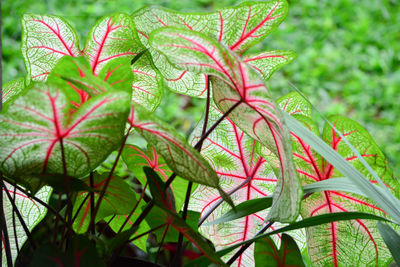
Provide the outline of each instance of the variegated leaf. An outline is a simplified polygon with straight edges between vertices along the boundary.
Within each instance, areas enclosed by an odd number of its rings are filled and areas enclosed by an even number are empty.
[[[285,126],[279,109],[271,97],[263,81],[253,69],[240,60],[237,56],[214,40],[209,38],[202,34],[191,31],[174,28],[165,28],[155,31],[150,37],[150,44],[155,48],[167,56],[170,61],[178,68],[200,73],[206,73],[212,75],[213,92],[214,100],[220,110],[224,112],[234,108],[229,116],[233,122],[253,138],[257,140],[274,152],[280,159],[281,176],[274,193],[274,201],[268,219],[284,222],[294,221],[298,216],[301,193],[301,189],[296,172],[293,168],[289,133]]]
[[[306,229],[308,251],[314,266],[366,266],[370,265],[382,266],[387,264],[390,258],[390,254],[376,228],[376,221],[358,220],[334,222]],[[333,116],[330,120],[346,139],[359,151],[362,156],[386,184],[389,190],[399,197],[399,182],[395,179],[385,157],[366,130],[359,124],[347,118],[339,116]],[[305,218],[322,214],[353,211],[370,213],[378,215],[384,215],[383,211],[367,198],[353,193],[334,191],[315,192],[302,202],[301,215]],[[292,133],[294,162],[303,184],[307,184],[343,176],[328,162],[319,155],[307,144],[296,135]],[[376,182],[372,176],[363,166],[359,159],[329,124],[325,124],[321,138],[375,184]],[[319,136],[319,131],[316,124],[311,118],[311,106],[305,101],[290,101],[301,97],[296,93],[292,93],[280,99],[280,106]],[[290,103],[297,103],[295,106]]]
[[[37,83],[25,94],[17,98],[5,114],[0,115],[0,163],[0,170],[9,177],[15,177],[23,175],[45,173],[63,173],[62,146],[68,175],[81,178],[95,168],[102,162],[122,139],[125,123],[129,110],[129,95],[124,92],[107,93],[93,98],[85,103],[72,114],[70,102],[62,88],[49,84]],[[102,147],[101,151],[97,147]]]
[[[90,61],[90,65],[94,74],[98,74],[107,62],[112,59],[118,57],[126,57],[131,59],[143,49],[137,36],[133,22],[129,16],[122,13],[118,13],[109,15],[102,18],[92,27],[88,35],[83,53]]]
[[[210,163],[216,171],[220,178],[220,183],[223,190],[227,192],[232,192],[231,197],[235,205],[251,199],[272,195],[277,181],[274,173],[270,167],[268,162],[256,153],[257,142],[242,131],[228,118],[220,123],[204,142],[202,148],[201,153]],[[264,210],[239,219],[215,225],[207,226],[203,226],[199,229],[208,239],[212,240],[217,249],[232,245],[248,239],[252,237],[263,227],[268,211]],[[218,203],[221,199],[217,190],[200,185],[192,195],[189,208],[192,210],[200,211],[202,216],[208,213],[212,207]],[[234,265],[237,266],[254,266],[253,245],[238,258]],[[226,203],[222,203],[215,211],[213,211],[207,220],[212,221],[227,212],[231,208]],[[214,123],[223,114],[218,109],[212,107],[209,114],[209,123]],[[200,138],[202,130],[202,122],[198,126],[194,131],[191,138],[193,144]],[[231,253],[223,258],[227,260],[233,255]]]
[[[6,188],[3,188],[3,208],[7,226],[8,238],[9,236],[11,254],[13,263],[17,257],[17,241],[20,250],[27,239],[26,234],[16,214],[15,217],[15,229],[17,238],[15,240],[13,218],[13,207],[6,194],[4,191],[7,190],[13,198],[15,192],[15,203],[26,225],[30,231],[45,217],[47,210],[46,208],[29,197],[19,190],[14,188],[13,186],[5,182],[4,183]],[[37,192],[35,196],[44,202],[48,202],[52,191],[50,187],[46,186]],[[2,249],[2,257],[3,267],[6,263],[6,256],[4,247],[4,240],[3,238]]]
[[[2,103],[4,104],[9,102],[16,98],[24,89],[25,85],[25,79],[23,78],[20,78],[10,81],[3,86],[2,91]]]
[[[173,172],[168,166],[165,162],[164,158],[156,151],[154,147],[149,146],[147,151],[142,149],[135,145],[127,144],[124,149],[122,153],[122,157],[128,168],[143,185],[147,184],[147,179],[143,170],[143,167],[150,167],[165,181],[171,176]],[[185,200],[186,191],[188,183],[187,181],[181,178],[177,178],[170,186],[173,192],[176,203],[176,207],[179,212]]]
[[[82,54],[79,49],[78,38],[74,30],[65,20],[58,16],[29,14],[24,14],[22,21],[22,35],[21,48],[24,58],[27,71],[27,84],[30,80],[37,81],[45,81],[48,75],[60,58],[66,55],[71,56],[78,56]]]
[[[134,75],[134,81],[132,85],[133,90],[132,93],[132,101],[137,104],[139,104],[144,107],[151,111],[153,111],[157,108],[161,101],[162,97],[164,93],[164,82],[161,74],[154,64],[150,54],[147,52],[136,61],[132,65],[132,71]]]
[[[162,156],[170,168],[179,176],[190,181],[220,189],[218,176],[209,164],[200,154],[200,153],[191,146],[171,127],[141,107],[137,106],[132,107],[131,115],[128,120],[132,127],[138,130],[140,133],[147,141],[150,146],[155,148],[158,153]]]
[[[263,39],[282,22],[287,13],[288,7],[286,0],[281,0],[277,1],[266,1],[257,3],[251,2],[246,2],[234,7],[226,8],[215,12],[207,13],[184,13],[176,12],[160,7],[149,7],[139,10],[133,14],[133,18],[142,43],[149,48],[148,39],[151,32],[160,28],[167,27],[177,27],[203,33],[219,41],[229,47],[233,51],[242,54],[249,48]],[[205,93],[206,78],[204,75],[191,73],[184,70],[178,70],[169,64],[164,56],[151,49],[151,52],[156,64],[166,79],[167,86],[173,91],[192,96],[205,97]]]

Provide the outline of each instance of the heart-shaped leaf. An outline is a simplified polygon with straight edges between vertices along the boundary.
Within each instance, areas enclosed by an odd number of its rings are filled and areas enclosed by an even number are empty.
[[[22,19],[22,33],[21,50],[24,57],[27,73],[27,82],[34,81],[45,81],[48,75],[60,58],[66,55],[69,56],[77,56],[81,55],[81,51],[79,49],[78,38],[74,30],[65,20],[60,17],[51,15],[45,16],[33,14],[25,14]]]
[[[236,206],[239,207],[241,203],[254,199],[272,195],[276,185],[277,180],[273,171],[266,160],[256,153],[257,142],[242,131],[228,117],[220,123],[204,142],[201,153],[213,166],[220,178],[221,187],[230,194]],[[222,248],[245,240],[254,236],[264,225],[264,221],[268,214],[268,210],[264,210],[248,214],[247,216],[242,216],[235,220],[223,222],[217,225],[204,226],[200,228],[202,233],[213,242],[216,248]],[[202,218],[212,212],[206,221],[210,222],[220,217],[229,210],[229,206],[225,203],[220,204],[214,211],[213,207],[221,202],[221,198],[215,189],[205,187],[200,185],[192,195],[189,208],[201,212]],[[238,266],[250,266],[254,264],[253,250],[251,246],[240,256],[236,262]],[[217,108],[211,107],[208,120],[211,124],[218,120],[222,113]],[[202,129],[202,121],[194,131],[191,138],[193,143],[200,138]]]
[[[155,61],[155,65],[159,68],[166,80],[167,86],[173,91],[183,94],[200,97],[205,97],[207,79],[205,75],[192,73],[185,70],[178,70],[166,60],[164,56],[151,49],[148,44],[148,39],[152,31],[165,27],[175,27],[203,33],[219,41],[237,53],[242,54],[248,49],[263,39],[282,22],[286,16],[288,8],[287,2],[283,0],[277,1],[266,1],[257,3],[251,2],[246,2],[234,7],[226,8],[210,13],[186,13],[176,12],[160,7],[153,6],[141,9],[135,12],[132,16],[138,31],[140,40],[150,51]]]
[[[5,182],[4,181],[5,187],[3,190],[3,208],[7,227],[8,237],[9,236],[11,255],[14,262],[17,257],[17,240],[18,242],[18,246],[20,250],[27,239],[24,229],[17,216],[15,214],[15,230],[17,234],[17,238],[16,240],[14,235],[13,212],[13,207],[6,194],[4,191],[7,189],[11,197],[15,197],[15,203],[26,225],[30,231],[44,218],[47,212],[46,208],[29,197],[19,190],[14,188],[13,186]],[[44,202],[48,203],[52,190],[50,187],[43,187],[35,196]],[[4,246],[2,246],[2,261],[4,265],[7,261]]]
[[[270,96],[264,83],[255,70],[250,67],[240,60],[237,56],[214,40],[209,38],[202,34],[191,31],[168,27],[153,32],[149,39],[150,45],[166,55],[171,62],[178,68],[200,73],[206,73],[212,75],[213,92],[214,100],[220,110],[224,112],[231,110],[229,117],[235,124],[256,140],[266,146],[278,156],[280,160],[281,177],[274,192],[274,203],[268,216],[269,220],[288,222],[295,220],[298,215],[301,193],[301,189],[296,172],[293,167],[291,156],[290,137],[281,115],[280,110]]]
[[[305,267],[302,257],[301,253],[296,243],[293,238],[286,234],[282,234],[280,249],[278,249],[271,237],[267,236],[265,238],[257,240],[255,243],[254,253],[255,255],[255,266],[264,266],[268,262],[268,266],[275,267],[286,266],[301,267]]]
[[[94,76],[98,76],[103,80],[115,87],[126,87],[122,76],[127,73],[128,63],[144,49],[138,38],[132,19],[128,15],[121,13],[116,13],[100,18],[89,32],[83,52],[79,50],[77,35],[70,25],[63,19],[57,16],[25,15],[22,23],[24,35],[22,42],[22,48],[28,72],[27,81],[44,81],[60,59],[65,56],[79,57],[83,56],[91,63],[78,66],[78,69],[84,66],[85,72],[78,72],[77,75],[86,74],[90,71]],[[160,76],[150,57],[142,57],[132,69],[136,76],[136,80],[132,85],[134,91],[133,100],[151,110],[155,109],[161,101],[163,90]],[[74,65],[68,66],[64,65],[59,67],[58,74],[70,74],[76,77],[76,71],[69,73],[70,68],[75,69]],[[77,105],[87,100],[87,95],[78,86],[77,90],[81,102],[73,101]],[[69,86],[76,86],[76,83]],[[120,61],[114,59],[121,59]]]
[[[85,103],[71,115],[69,99],[61,88],[48,84],[37,83],[26,93],[18,97],[6,113],[0,115],[0,144],[2,148],[0,152],[0,167],[3,173],[10,177],[16,177],[29,174],[52,173],[62,174],[66,171],[68,175],[75,177],[82,177],[98,166],[120,142],[123,136],[125,123],[129,110],[129,95],[124,92],[113,92],[94,97]],[[101,151],[97,147],[102,147]]]
[[[386,263],[390,255],[377,231],[375,221],[357,219],[352,221],[331,222],[331,223],[307,229],[308,249],[312,262],[317,266],[333,265],[335,266],[352,264],[357,261],[360,265],[376,264],[380,265]],[[347,118],[340,116],[333,116],[330,121],[354,147],[360,152],[362,156],[386,184],[389,190],[398,196],[399,182],[392,177],[392,173],[385,157],[366,130],[359,124]],[[306,218],[322,214],[327,214],[337,212],[348,212],[352,211],[365,212],[383,216],[384,212],[369,199],[363,196],[347,192],[328,190],[314,193],[302,202],[301,215]],[[334,166],[319,155],[299,137],[292,133],[293,139],[293,154],[296,167],[303,184],[308,184],[343,176]],[[352,165],[367,177],[371,183],[377,183],[370,173],[364,168],[359,159],[329,124],[325,124],[322,134],[322,139]],[[318,135],[318,128],[312,119],[292,109],[288,112]],[[309,110],[309,104],[303,103],[295,109],[302,110]],[[289,97],[282,99],[284,103]]]
[[[123,180],[117,176],[113,176],[110,181],[96,216],[95,223],[108,216],[116,214],[128,214],[136,203],[136,194],[130,186]],[[78,233],[82,233],[86,232],[89,226],[91,214],[91,194],[88,192],[82,192],[78,194],[73,206],[73,214],[75,215],[84,200],[85,201],[76,218],[73,225],[74,230]],[[100,193],[107,179],[109,174],[107,173],[100,175],[94,174],[93,185],[96,190],[94,193],[94,206],[96,206]],[[83,180],[88,185],[90,185],[90,178],[88,177]],[[90,197],[87,197],[88,193]]]

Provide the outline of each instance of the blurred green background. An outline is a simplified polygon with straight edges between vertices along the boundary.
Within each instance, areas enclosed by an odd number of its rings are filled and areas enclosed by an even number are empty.
[[[282,25],[252,51],[279,49],[293,50],[299,54],[295,61],[273,75],[269,83],[270,88],[276,98],[293,90],[288,82],[292,83],[308,96],[312,102],[326,115],[335,114],[342,114],[358,121],[365,126],[388,157],[395,171],[395,176],[400,178],[400,124],[398,120],[400,116],[400,0],[303,0],[299,1],[289,1],[290,7],[289,15]],[[114,1],[66,0],[40,1],[22,0],[2,0],[2,42],[3,82],[26,75],[20,49],[21,31],[20,18],[24,12],[59,15],[64,17],[78,30],[81,45],[89,29],[99,17],[114,12],[123,12],[130,13],[147,4],[156,4],[183,11],[208,11],[237,4],[242,1],[230,0],[119,0]],[[201,116],[204,100],[192,99],[167,92],[160,108],[157,112],[186,134]]]

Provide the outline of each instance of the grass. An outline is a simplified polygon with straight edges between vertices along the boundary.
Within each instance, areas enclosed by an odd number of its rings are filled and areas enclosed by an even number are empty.
[[[396,174],[400,173],[400,124],[398,120],[400,115],[400,4],[398,0],[301,0],[290,1],[290,11],[285,23],[252,51],[279,49],[293,50],[299,54],[295,61],[273,75],[269,82],[269,86],[274,96],[278,97],[292,90],[288,80],[310,97],[311,101],[326,115],[341,114],[356,120],[365,126],[388,157]],[[19,49],[21,37],[20,17],[26,12],[59,15],[66,18],[78,31],[82,44],[89,29],[99,17],[114,12],[123,12],[130,13],[146,4],[156,4],[183,11],[207,11],[236,4],[234,0],[156,0],[80,1],[53,0],[39,2],[35,1],[20,0],[2,2],[3,82],[25,75],[25,69]],[[179,97],[171,93],[167,93],[158,113],[168,120],[183,132],[188,132],[200,117],[203,107],[202,100]],[[180,111],[183,106],[185,111]]]

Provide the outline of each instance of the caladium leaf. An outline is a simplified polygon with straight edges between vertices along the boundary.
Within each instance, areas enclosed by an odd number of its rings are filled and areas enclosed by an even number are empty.
[[[23,175],[45,173],[54,173],[63,174],[62,146],[64,150],[64,157],[67,174],[74,177],[82,177],[98,166],[121,141],[124,133],[124,128],[129,109],[129,95],[124,92],[108,93],[94,97],[85,103],[71,115],[69,99],[61,88],[49,84],[37,83],[26,93],[17,98],[6,114],[0,114],[0,144],[2,148],[0,152],[0,168],[6,176],[16,178]],[[99,145],[102,149],[98,150]]]
[[[264,79],[264,80],[268,80],[273,73],[275,71],[281,67],[289,63],[295,59],[296,55],[293,51],[286,51],[276,50],[274,51],[270,51],[252,55],[246,55],[243,60],[243,61],[253,67]]]
[[[4,181],[5,187],[3,190],[8,190],[12,198],[15,191],[15,203],[30,232],[45,216],[47,211],[46,208],[29,197],[19,190],[14,188],[13,186],[5,182]],[[17,258],[17,242],[20,249],[27,239],[25,232],[16,214],[15,217],[15,225],[17,236],[17,240],[16,240],[14,235],[13,212],[13,207],[5,192],[3,192],[3,207],[10,244],[10,248],[13,261]],[[46,186],[37,192],[35,196],[44,202],[48,203],[51,193],[51,188]],[[6,264],[6,256],[4,248],[2,244],[2,262]]]
[[[256,153],[257,142],[242,131],[227,117],[220,123],[204,142],[201,153],[213,166],[220,178],[221,187],[227,192],[231,193],[231,197],[238,208],[241,203],[257,198],[262,198],[267,196],[271,196],[275,188],[277,180],[274,173],[267,161]],[[217,225],[204,226],[199,229],[206,237],[212,240],[217,249],[243,241],[254,236],[264,225],[264,221],[268,214],[268,210],[264,209],[263,210],[249,214],[238,219],[234,220],[225,221]],[[220,200],[220,197],[215,189],[205,187],[200,185],[192,195],[189,208],[193,210],[201,211],[202,216],[208,213],[213,206]],[[234,264],[238,266],[250,266],[254,265],[253,246],[245,251]],[[226,203],[222,203],[219,207],[212,212],[206,221],[210,222],[220,217],[228,211],[229,207]],[[218,120],[222,113],[213,106],[210,110],[208,122],[212,123]],[[201,121],[198,126],[194,131],[192,137],[192,142],[196,142],[200,138],[202,129]],[[230,259],[227,255],[226,259]]]
[[[152,195],[153,200],[155,204],[171,211],[176,212],[175,201],[172,191],[170,188],[165,186],[165,184],[155,171],[152,168],[148,167],[143,167],[144,171],[146,175],[149,186],[150,191]]]
[[[166,55],[171,62],[178,68],[201,73],[206,73],[217,77],[211,77],[214,100],[220,110],[224,112],[233,109],[229,116],[233,122],[253,138],[257,140],[274,152],[280,158],[281,175],[274,193],[274,203],[268,216],[269,220],[288,222],[295,220],[298,216],[301,193],[301,189],[296,172],[293,168],[289,133],[285,126],[279,109],[270,96],[264,83],[255,70],[250,67],[240,60],[237,56],[214,40],[209,38],[202,34],[191,31],[168,27],[153,32],[149,41],[152,46]]]
[[[96,215],[95,222],[97,222],[106,217],[115,214],[128,214],[136,203],[136,194],[130,186],[122,179],[113,175],[108,186],[102,202]],[[82,233],[86,232],[89,226],[91,214],[91,204],[92,202],[90,192],[80,192],[77,196],[73,206],[73,214],[75,215],[84,200],[85,201],[76,218],[73,225],[73,229],[78,233]],[[96,206],[100,193],[109,175],[107,172],[99,176],[96,172],[93,178],[93,187],[98,190],[94,192],[94,205]],[[88,177],[83,180],[88,185],[90,185],[90,178]],[[88,193],[90,197],[86,197]]]
[[[83,67],[85,71],[76,73],[88,76],[89,70],[94,76],[98,76],[103,80],[117,88],[126,88],[126,79],[128,64],[135,56],[145,49],[138,38],[132,19],[127,14],[117,13],[99,19],[89,33],[86,42],[84,50],[80,51],[77,43],[78,39],[73,29],[62,18],[55,16],[25,15],[23,22],[24,36],[22,42],[22,48],[28,72],[27,82],[32,81],[44,81],[60,59],[65,56],[70,56],[74,57],[83,56],[90,62],[88,66],[86,64],[78,66],[78,70]],[[131,84],[134,90],[133,100],[153,110],[157,107],[162,98],[163,90],[160,75],[149,57],[138,60],[139,66],[135,66],[132,70],[136,75],[136,82]],[[73,70],[74,66],[70,64],[70,67],[59,66],[58,74],[68,74],[68,70]],[[83,100],[87,99],[87,95],[82,91],[79,96]],[[75,88],[80,91],[83,88]],[[76,74],[75,71],[69,74]]]
[[[71,100],[71,104],[76,107],[79,107],[91,97],[105,92],[120,91],[124,91],[130,94],[132,90],[130,88],[133,81],[133,76],[130,72],[129,59],[125,58],[116,58],[111,60],[103,67],[98,76],[95,76],[92,72],[89,62],[83,57],[63,57],[56,65],[48,77],[48,82],[50,82],[65,88],[65,90]]]
[[[376,223],[368,220],[357,219],[352,221],[343,221],[307,228],[307,243],[309,254],[313,263],[317,266],[335,265],[334,266],[353,264],[357,262],[360,266],[371,264],[381,265],[385,264],[390,255],[376,229]],[[347,118],[339,116],[332,116],[331,121],[347,140],[361,153],[363,157],[385,183],[390,191],[398,195],[399,182],[393,178],[385,157],[366,130],[359,124]],[[301,214],[304,218],[337,212],[346,212],[351,211],[366,212],[384,216],[384,212],[366,197],[352,193],[329,190],[311,194],[302,204]],[[293,146],[295,163],[303,184],[307,184],[343,176],[335,167],[320,156],[307,144],[293,133]],[[322,134],[323,140],[328,144],[352,165],[365,175],[372,183],[376,183],[372,176],[363,166],[357,157],[330,125],[325,124]],[[295,118],[306,125],[309,129],[318,134],[318,129],[314,122],[308,117],[291,111]]]
[[[288,266],[305,267],[302,257],[301,253],[296,243],[293,238],[286,234],[282,234],[280,249],[278,249],[271,237],[267,236],[265,238],[257,240],[255,243],[255,247],[254,251],[255,257],[255,266],[265,266],[266,262],[269,266],[273,267]]]
[[[66,55],[71,56],[78,56],[82,54],[79,49],[78,38],[75,32],[69,24],[69,23],[60,17],[49,15],[45,16],[33,14],[25,14],[22,19],[22,33],[21,50],[24,58],[27,71],[27,82],[34,81],[45,81],[48,75],[60,58]]]
[[[13,100],[14,99],[24,90],[25,84],[24,78],[20,78],[10,81],[3,86],[2,91],[2,103],[3,105]]]
[[[198,151],[191,146],[176,132],[174,128],[168,125],[138,105],[132,108],[131,114],[128,120],[132,127],[138,130],[140,133],[147,141],[150,146],[155,148],[158,153],[162,156],[170,168],[179,176],[189,181],[217,188],[222,197],[231,204],[229,197],[225,193],[219,186],[219,178],[208,162],[202,157]]]
[[[251,2],[246,2],[234,7],[226,8],[215,12],[207,13],[186,13],[176,12],[160,7],[148,7],[139,10],[132,15],[139,34],[139,37],[144,45],[149,48],[148,39],[152,31],[165,27],[174,27],[186,29],[202,33],[211,37],[226,45],[233,51],[242,54],[249,48],[262,40],[283,21],[286,16],[288,8],[287,2],[283,0],[277,1],[266,1],[257,3]],[[192,96],[205,97],[206,76],[176,69],[168,63],[164,56],[151,49],[152,56],[155,60],[155,64],[159,68],[166,79],[167,86],[173,91]]]
[[[132,71],[134,75],[135,80],[132,86],[133,90],[132,95],[132,101],[146,108],[151,111],[154,111],[161,101],[164,91],[164,82],[161,74],[154,64],[149,52],[146,52],[136,61],[132,65]]]
[[[142,185],[146,184],[147,180],[142,167],[150,167],[165,181],[172,175],[173,171],[169,168],[164,159],[153,147],[148,147],[148,150],[143,150],[137,146],[129,144],[124,146],[125,147],[122,153],[122,157],[128,168],[135,176],[139,180]],[[169,186],[172,190],[176,203],[177,210],[180,210],[185,200],[186,190],[188,183],[188,181],[180,178],[176,178],[173,183]]]
[[[114,58],[119,57],[119,58],[124,57],[131,59],[138,53],[143,50],[139,40],[132,20],[128,15],[121,13],[118,13],[110,15],[100,18],[91,29],[88,35],[83,53],[90,61],[90,65],[94,74],[98,74],[108,61]]]

